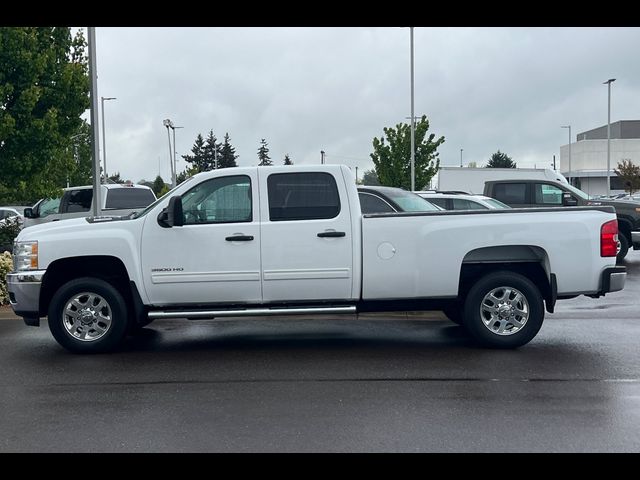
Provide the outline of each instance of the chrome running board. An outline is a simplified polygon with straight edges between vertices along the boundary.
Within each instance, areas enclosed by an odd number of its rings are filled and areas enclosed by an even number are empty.
[[[191,319],[208,319],[216,317],[235,317],[258,316],[289,315],[322,314],[356,314],[356,306],[343,306],[341,307],[308,307],[284,308],[280,307],[276,308],[252,308],[237,310],[192,310],[170,311],[152,311],[148,313],[148,319],[186,318]]]

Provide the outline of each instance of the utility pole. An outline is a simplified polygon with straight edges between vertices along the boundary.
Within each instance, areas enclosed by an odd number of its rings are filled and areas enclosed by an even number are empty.
[[[324,165],[325,163],[325,154],[324,150],[322,150],[320,151],[321,155],[321,164]]]
[[[555,172],[556,169],[556,159],[554,154],[553,156],[553,168]]]
[[[93,201],[92,216],[97,217],[101,214],[100,201],[101,185],[100,180],[99,151],[98,110],[97,93],[98,95],[97,85],[96,56],[95,37],[95,27],[88,27],[88,47],[91,109],[90,113],[92,133],[91,141],[93,156],[92,168],[93,178]]]
[[[607,134],[607,174],[606,183],[607,188],[606,190],[607,196],[610,196],[610,135],[610,121],[611,99],[611,83],[617,79],[610,79],[602,83],[608,85],[608,111]]]
[[[414,98],[414,30],[413,32],[414,27],[410,27],[410,37],[411,69],[411,191],[415,191],[415,141]]]
[[[355,166],[355,172],[356,186],[358,183],[358,166]]]

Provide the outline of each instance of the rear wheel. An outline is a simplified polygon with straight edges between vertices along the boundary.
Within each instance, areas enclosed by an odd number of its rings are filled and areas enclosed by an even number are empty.
[[[126,305],[123,297],[118,290],[106,281],[90,277],[84,277],[67,282],[53,295],[48,312],[48,321],[49,327],[55,339],[66,349],[75,353],[94,353],[111,351],[117,347],[123,339],[127,331],[128,318]]]
[[[525,344],[535,337],[542,325],[544,318],[544,310],[543,299],[538,288],[528,278],[513,272],[504,271],[488,274],[477,281],[470,290],[465,300],[464,315],[464,325],[470,333],[481,345],[494,348],[515,348]]]

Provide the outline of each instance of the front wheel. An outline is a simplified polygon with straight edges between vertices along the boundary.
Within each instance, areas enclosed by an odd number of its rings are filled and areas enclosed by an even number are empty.
[[[465,301],[464,320],[464,325],[470,333],[481,345],[494,348],[515,348],[525,344],[535,337],[542,325],[544,318],[544,310],[543,299],[538,288],[528,278],[513,272],[504,271],[488,274],[477,281],[469,291]]]
[[[94,353],[111,351],[118,346],[126,334],[128,321],[126,303],[118,290],[106,281],[90,277],[85,277],[66,282],[54,295],[49,306],[48,317],[48,322],[50,330],[56,340],[66,349],[75,353]]]

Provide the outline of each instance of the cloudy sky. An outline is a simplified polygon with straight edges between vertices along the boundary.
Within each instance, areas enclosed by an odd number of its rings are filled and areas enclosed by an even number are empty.
[[[213,129],[219,140],[228,131],[242,167],[256,164],[260,138],[266,138],[273,163],[281,163],[287,152],[296,164],[320,163],[320,150],[325,150],[327,162],[359,167],[359,174],[373,166],[369,156],[373,137],[382,135],[382,129],[407,120],[410,113],[410,37],[409,28],[319,28],[113,28],[96,28],[98,96],[118,98],[105,104],[108,171],[134,181],[154,178],[159,172],[166,181],[170,180],[168,139],[161,120],[168,118],[183,128],[176,131],[179,172],[187,165],[179,156],[188,153],[197,135]],[[463,163],[474,161],[483,165],[498,148],[523,167],[550,167],[554,153],[559,163],[559,146],[568,142],[568,131],[559,127],[570,123],[573,135],[607,123],[607,87],[601,83],[610,78],[618,79],[612,86],[612,121],[640,118],[640,63],[638,59],[640,28],[468,28],[416,27],[414,37],[415,59],[415,115],[426,114],[431,124],[430,131],[446,138],[439,150],[442,165],[460,165],[460,149],[464,149]]]

